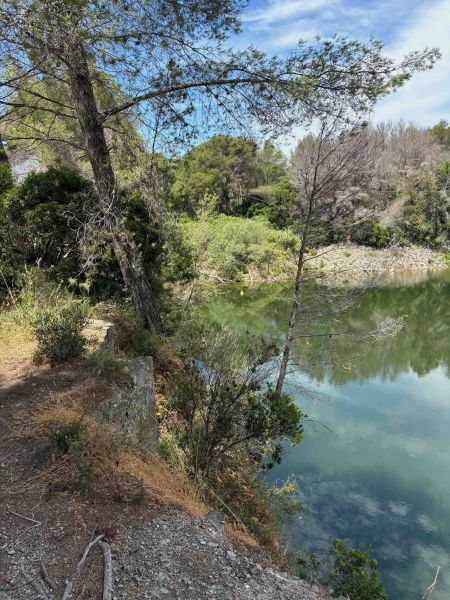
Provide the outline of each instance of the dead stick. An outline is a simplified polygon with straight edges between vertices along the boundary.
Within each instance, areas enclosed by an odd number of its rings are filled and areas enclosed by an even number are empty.
[[[28,517],[24,515],[22,515],[16,512],[9,508],[9,511],[14,515],[26,520],[34,523],[38,525],[41,525],[41,522],[33,518]]]
[[[40,570],[41,576],[43,580],[52,591],[55,591],[55,586],[49,576],[45,565],[43,561],[41,559],[40,566]]]
[[[69,597],[72,590],[73,585],[75,581],[79,576],[83,565],[86,559],[91,548],[105,536],[102,534],[89,543],[86,547],[80,560],[77,565],[74,576],[67,584],[63,595],[61,600],[67,600]]]
[[[26,573],[23,562],[21,565],[21,571],[23,575],[23,576],[27,582],[29,584],[35,589],[38,594],[38,597],[43,597],[44,599],[48,599],[49,597],[38,581],[35,580]]]
[[[427,589],[425,593],[422,598],[422,600],[425,600],[430,598],[432,593],[433,592],[437,582],[438,577],[441,567],[442,566],[438,565],[436,571],[434,579],[432,583]]]
[[[112,572],[112,560],[110,546],[107,542],[99,541],[99,545],[103,551],[104,564],[103,581],[103,593],[102,600],[111,600],[112,596],[113,579]]]

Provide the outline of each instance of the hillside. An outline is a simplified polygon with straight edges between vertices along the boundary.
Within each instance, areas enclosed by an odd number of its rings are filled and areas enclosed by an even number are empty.
[[[68,465],[58,457],[42,430],[50,416],[64,421],[64,410],[74,410],[80,399],[98,402],[110,393],[105,386],[94,380],[81,362],[61,367],[35,366],[25,346],[18,358],[2,361],[0,368],[1,397],[0,444],[0,599],[5,600],[36,598],[61,598],[68,581],[74,580],[71,598],[148,598],[224,600],[235,599],[325,600],[329,598],[325,591],[282,573],[249,536],[231,528],[222,516],[208,508],[183,479],[178,479],[160,459],[144,451],[123,448],[114,468],[101,480],[105,457],[98,453],[92,472],[101,479],[94,482],[95,493],[81,493],[72,488]],[[75,577],[77,563],[90,542],[100,534],[112,551],[113,596],[102,596],[103,561],[101,548],[97,543],[87,556],[79,577]],[[145,479],[145,493],[139,500],[131,496],[124,475],[132,471],[131,456],[143,462],[140,469]],[[107,489],[112,481],[113,494]]]

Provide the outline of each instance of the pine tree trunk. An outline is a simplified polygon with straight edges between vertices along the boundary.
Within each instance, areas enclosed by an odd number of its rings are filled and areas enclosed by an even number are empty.
[[[152,288],[143,268],[142,257],[125,226],[125,218],[121,205],[118,187],[105,137],[104,129],[98,112],[89,71],[85,49],[79,40],[66,40],[64,58],[69,67],[69,79],[72,96],[78,119],[83,132],[88,156],[93,170],[94,179],[104,220],[111,237],[116,258],[119,264],[124,282],[131,296],[137,311],[142,317],[151,333],[159,333],[162,329],[162,323],[156,305]]]
[[[276,387],[276,391],[280,393],[282,392],[287,370],[290,354],[300,302],[300,294],[302,282],[302,277],[304,262],[304,257],[306,242],[306,236],[304,235],[302,239],[297,266],[293,296],[287,334],[285,340]]]

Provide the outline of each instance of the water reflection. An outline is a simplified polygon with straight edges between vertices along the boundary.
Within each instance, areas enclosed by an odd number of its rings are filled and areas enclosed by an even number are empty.
[[[438,563],[442,567],[439,584],[433,593],[433,600],[447,600],[450,596],[450,374],[450,272],[437,274],[405,274],[392,278],[386,285],[371,291],[350,311],[339,318],[325,319],[314,333],[327,331],[359,333],[375,327],[384,318],[405,316],[405,326],[397,336],[372,343],[354,338],[302,338],[294,347],[295,368],[288,381],[288,388],[309,415],[333,430],[308,425],[305,442],[290,451],[273,476],[283,479],[293,472],[298,477],[308,512],[295,521],[290,542],[292,549],[305,547],[323,554],[333,538],[342,537],[351,543],[373,547],[391,600],[418,600],[432,581]],[[289,290],[281,285],[244,291],[243,297],[237,287],[225,290],[205,308],[213,321],[230,324],[239,330],[260,334],[282,335],[289,312]]]

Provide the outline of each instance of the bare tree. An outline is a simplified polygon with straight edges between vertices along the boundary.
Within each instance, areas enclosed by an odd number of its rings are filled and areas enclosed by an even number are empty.
[[[398,64],[383,55],[381,43],[374,41],[364,44],[339,37],[310,46],[301,43],[287,60],[272,59],[253,48],[235,52],[225,47],[224,39],[239,30],[240,1],[230,0],[147,1],[107,0],[100,2],[74,2],[70,0],[2,0],[0,15],[1,94],[0,103],[6,141],[35,144],[68,144],[87,155],[92,168],[105,230],[109,235],[123,278],[138,311],[151,331],[158,332],[162,327],[153,291],[143,268],[141,255],[126,227],[118,184],[105,134],[107,127],[114,128],[116,118],[123,113],[140,117],[152,134],[157,130],[161,140],[173,140],[176,147],[187,136],[194,138],[202,124],[215,129],[227,122],[242,125],[256,119],[264,130],[289,128],[295,123],[307,121],[312,113],[332,110],[337,106],[351,112],[368,111],[379,97],[399,87],[414,71],[430,68],[440,53],[434,49],[411,53]],[[94,73],[105,72],[115,86],[119,85],[124,93],[116,100],[111,99],[108,106],[101,106],[93,84]],[[67,124],[76,124],[79,135],[67,136]],[[18,120],[23,127],[18,135],[14,130]]]
[[[338,212],[339,207],[345,206],[354,191],[351,184],[356,176],[366,169],[369,157],[368,146],[365,124],[349,130],[344,129],[339,117],[329,118],[323,117],[320,122],[317,135],[310,134],[301,141],[294,152],[291,160],[290,173],[291,180],[298,193],[297,210],[301,225],[301,236],[290,315],[279,371],[276,387],[277,392],[281,392],[284,384],[302,296],[302,288],[304,281],[304,268],[306,263],[313,258],[304,256],[309,244],[313,243],[316,226],[330,222]]]

